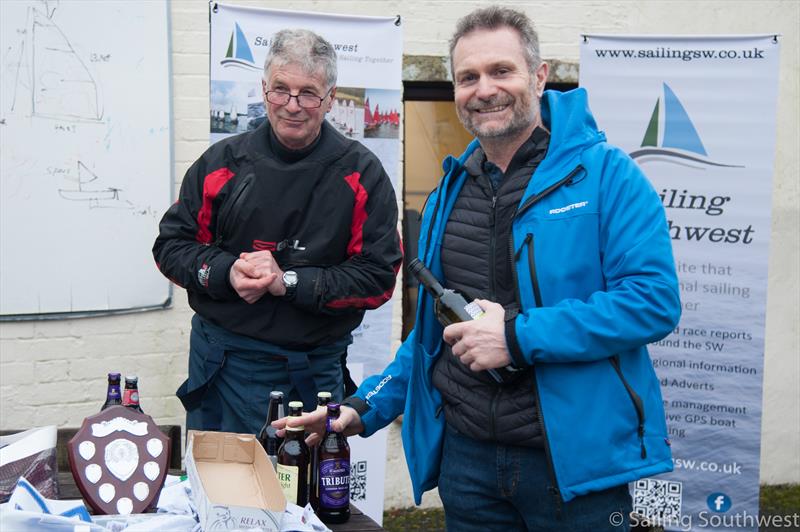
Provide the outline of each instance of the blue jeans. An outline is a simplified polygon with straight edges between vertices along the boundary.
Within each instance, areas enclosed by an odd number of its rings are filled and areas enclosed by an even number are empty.
[[[204,430],[218,430],[229,432],[258,434],[266,419],[270,391],[277,390],[284,392],[284,405],[293,400],[302,400],[301,392],[291,380],[286,357],[276,355],[284,351],[259,341],[234,334],[211,325],[196,316],[192,320],[187,390],[207,387],[191,409],[187,406],[187,429]],[[315,398],[317,391],[331,391],[334,402],[341,402],[344,394],[344,383],[342,369],[342,356],[348,340],[309,352],[308,361],[311,378],[311,397]],[[317,401],[313,401],[311,408],[305,407],[306,411],[313,409]]]
[[[520,531],[524,530],[569,532],[628,531],[629,527],[628,517],[632,507],[627,485],[585,495],[564,503],[552,490],[553,481],[548,469],[545,451],[541,449],[500,444],[475,440],[465,436],[448,427],[445,433],[443,454],[439,482],[439,493],[443,503],[448,532]],[[623,517],[623,524],[617,524],[620,513]]]

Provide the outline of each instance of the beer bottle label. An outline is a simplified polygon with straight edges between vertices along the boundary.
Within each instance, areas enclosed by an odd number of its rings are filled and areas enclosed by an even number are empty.
[[[338,458],[321,460],[319,467],[319,495],[320,505],[328,509],[339,508],[345,508],[349,506],[349,495],[350,467],[349,460],[343,460]]]
[[[125,389],[123,399],[123,403],[127,405],[139,405],[139,396],[138,391],[135,390]]]
[[[298,485],[299,477],[299,470],[298,466],[293,466],[285,465],[278,463],[276,473],[282,490],[287,500],[293,504],[297,504]]]

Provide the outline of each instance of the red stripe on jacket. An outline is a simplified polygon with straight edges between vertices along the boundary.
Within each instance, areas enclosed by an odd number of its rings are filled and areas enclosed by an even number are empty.
[[[391,298],[395,287],[397,274],[403,262],[401,258],[393,268],[395,276],[395,283],[381,295],[361,298],[357,297],[347,298],[329,302],[325,307],[334,308],[345,308],[349,307],[374,309],[380,306]],[[401,239],[399,239],[400,244],[401,256],[405,255]]]
[[[226,168],[222,168],[207,175],[204,180],[203,188],[202,205],[197,216],[198,230],[196,236],[197,241],[204,244],[210,244],[213,240],[210,228],[212,214],[213,202],[222,188],[235,174]]]
[[[360,181],[361,173],[355,172],[343,178],[354,192],[354,199],[353,212],[351,224],[351,236],[347,248],[347,255],[350,256],[356,255],[361,253],[363,246],[363,228],[368,216],[366,210],[366,205],[368,198],[368,194],[365,188],[361,185]]]

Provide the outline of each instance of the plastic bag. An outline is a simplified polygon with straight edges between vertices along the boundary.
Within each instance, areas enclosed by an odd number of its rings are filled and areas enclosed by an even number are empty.
[[[56,449],[57,437],[57,426],[45,426],[6,436],[0,436],[0,502],[6,502],[15,488],[19,479],[24,476],[44,497],[54,499],[59,498],[58,485],[58,474]]]

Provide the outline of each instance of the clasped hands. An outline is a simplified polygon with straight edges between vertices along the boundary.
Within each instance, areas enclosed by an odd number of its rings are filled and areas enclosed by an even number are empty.
[[[283,296],[286,290],[282,280],[283,272],[270,251],[256,251],[258,252],[241,253],[230,269],[229,276],[230,284],[240,297],[248,303],[252,304],[259,300],[264,294],[268,293],[274,296]]]

